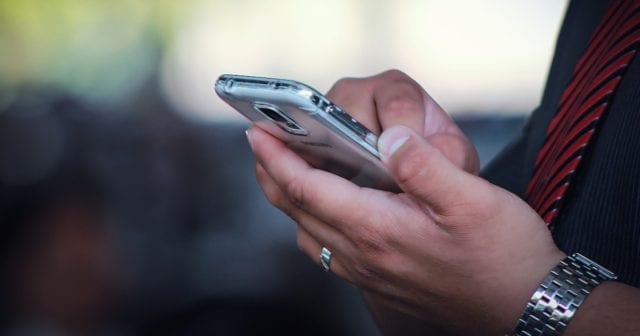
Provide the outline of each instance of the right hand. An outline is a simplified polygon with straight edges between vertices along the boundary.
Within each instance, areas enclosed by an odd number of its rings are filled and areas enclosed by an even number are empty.
[[[432,324],[458,333],[503,334],[510,331],[520,312],[541,278],[564,256],[554,244],[549,232],[536,212],[516,196],[474,175],[478,170],[478,159],[474,149],[455,124],[415,82],[400,72],[392,71],[371,78],[341,80],[330,92],[329,97],[375,131],[383,131],[379,145],[383,162],[404,192],[399,194],[359,187],[337,176],[312,167],[278,140],[258,128],[250,129],[247,135],[257,159],[257,179],[270,202],[298,222],[298,243],[301,250],[317,263],[323,245],[332,251],[332,272],[371,294],[368,301],[374,305],[379,323],[401,314],[403,329],[412,321],[416,327],[432,329]],[[495,297],[501,297],[501,304],[495,305]]]
[[[327,94],[328,98],[375,133],[380,134],[387,128],[396,125],[401,125],[411,128],[426,139],[453,163],[460,168],[475,175],[479,174],[479,159],[475,149],[455,123],[418,83],[401,71],[395,70],[390,70],[374,76],[363,78],[344,78],[335,83]]]
[[[344,78],[335,83],[327,94],[328,98],[375,133],[380,134],[387,128],[396,125],[404,125],[414,130],[425,138],[438,149],[453,163],[460,168],[475,175],[479,173],[479,159],[475,149],[452,119],[418,83],[403,72],[396,70],[391,70],[371,77],[361,78]],[[366,291],[361,291],[382,332],[386,334],[423,335],[442,335],[446,333],[424,322],[405,315],[387,307],[377,295]]]

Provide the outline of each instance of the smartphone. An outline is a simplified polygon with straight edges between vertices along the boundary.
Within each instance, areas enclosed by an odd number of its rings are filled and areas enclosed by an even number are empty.
[[[378,136],[310,86],[291,80],[272,78],[225,74],[220,76],[215,84],[215,91],[223,100],[259,127],[281,140],[313,166],[341,176],[361,186],[396,192],[400,190],[383,165],[377,147]]]

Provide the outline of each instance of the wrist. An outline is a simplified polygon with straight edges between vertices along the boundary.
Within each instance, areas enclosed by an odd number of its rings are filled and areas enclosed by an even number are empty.
[[[508,283],[502,282],[502,288],[497,295],[502,296],[504,300],[496,311],[494,316],[498,323],[493,330],[494,333],[503,335],[511,333],[516,325],[532,295],[552,269],[568,256],[554,246],[545,253],[538,253],[523,261],[516,263],[510,267],[512,273]]]
[[[536,336],[558,336],[563,334],[574,315],[591,292],[601,283],[610,280],[615,280],[616,276],[605,268],[585,257],[577,253],[563,259],[545,278],[536,289],[526,306],[525,311],[519,319],[513,335]]]

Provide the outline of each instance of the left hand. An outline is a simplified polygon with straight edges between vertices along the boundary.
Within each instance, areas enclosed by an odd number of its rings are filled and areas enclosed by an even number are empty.
[[[260,184],[271,202],[299,223],[298,245],[309,257],[318,263],[321,247],[325,246],[332,251],[331,269],[335,274],[384,299],[388,306],[453,332],[464,334],[505,334],[511,332],[531,295],[541,280],[564,256],[553,243],[549,232],[538,214],[518,197],[456,166],[426,139],[402,125],[384,130],[379,145],[384,163],[405,193],[397,194],[359,187],[340,177],[313,168],[274,137],[255,127],[249,130],[248,136],[258,162],[257,175]]]

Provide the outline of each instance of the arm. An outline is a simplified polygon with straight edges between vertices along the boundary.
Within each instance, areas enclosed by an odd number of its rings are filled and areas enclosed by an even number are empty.
[[[617,282],[605,282],[597,287],[587,298],[567,327],[565,336],[616,335],[635,335],[640,334],[640,321],[638,317],[640,314],[640,289]]]
[[[400,124],[414,129],[425,137],[435,138],[443,153],[447,154],[459,167],[475,174],[479,172],[479,160],[474,148],[447,114],[424,90],[420,85],[401,72],[392,70],[367,78],[346,78],[337,82],[327,94],[329,98],[340,106],[374,132],[380,134],[383,128]],[[443,331],[438,329],[424,321],[390,308],[384,304],[382,299],[373,293],[360,291],[379,329],[386,335],[448,335]]]
[[[331,271],[365,291],[375,295],[372,309],[384,331],[393,333],[402,331],[387,329],[409,327],[406,317],[411,317],[411,327],[433,326],[453,334],[505,335],[511,332],[531,295],[545,276],[565,255],[555,246],[548,230],[537,213],[517,196],[478,177],[471,167],[466,144],[446,122],[438,124],[434,119],[442,121],[442,115],[430,114],[432,103],[427,101],[426,115],[422,117],[406,112],[421,110],[403,100],[398,101],[397,80],[392,82],[383,92],[395,92],[386,105],[384,96],[359,91],[343,100],[353,99],[369,106],[383,132],[378,143],[383,162],[404,192],[396,194],[356,186],[349,181],[311,167],[276,139],[256,128],[249,130],[248,137],[258,161],[256,170],[259,183],[270,201],[294,219],[299,224],[298,241],[300,248],[316,262],[323,245],[332,251]],[[633,319],[640,314],[634,289],[614,283],[597,288],[570,325],[567,335],[600,331],[598,324],[608,325],[604,330],[633,330],[640,333],[640,325]],[[413,128],[388,124],[390,116],[407,118]],[[621,316],[616,319],[608,318],[610,310]],[[407,82],[400,81],[400,87],[408,88]]]
[[[376,322],[377,326],[384,335],[425,336],[444,336],[449,334],[426,322],[392,309],[382,303],[374,294],[362,292],[363,298]]]

